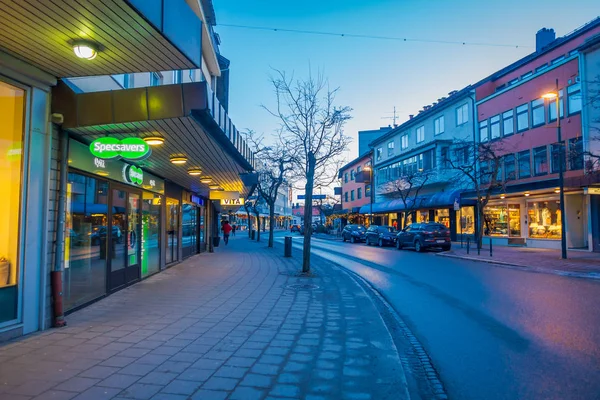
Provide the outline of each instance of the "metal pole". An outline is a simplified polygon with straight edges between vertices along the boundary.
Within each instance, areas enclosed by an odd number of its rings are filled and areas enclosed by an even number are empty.
[[[371,165],[370,172],[370,222],[369,226],[373,224],[373,200],[374,194],[373,175],[373,165]]]
[[[560,151],[559,156],[559,183],[560,195],[559,199],[560,203],[561,219],[561,258],[566,260],[567,256],[566,229],[566,220],[564,196],[564,154],[565,150],[562,142],[560,118],[560,100],[558,83],[558,79],[556,79],[556,103],[557,125],[557,137]]]

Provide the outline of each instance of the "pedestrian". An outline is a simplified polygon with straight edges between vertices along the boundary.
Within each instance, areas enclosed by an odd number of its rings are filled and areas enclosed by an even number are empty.
[[[232,226],[232,236],[235,236],[237,228],[237,225],[234,223]]]
[[[231,226],[228,221],[225,221],[222,226],[223,235],[224,237],[224,242],[226,246],[228,244],[229,236],[233,228]]]

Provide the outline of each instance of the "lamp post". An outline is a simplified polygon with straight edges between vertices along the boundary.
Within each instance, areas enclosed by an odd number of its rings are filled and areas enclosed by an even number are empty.
[[[566,220],[564,196],[564,151],[561,134],[560,111],[560,97],[559,92],[558,79],[556,79],[556,85],[555,92],[549,92],[542,95],[543,98],[550,100],[556,99],[556,118],[557,122],[556,126],[557,130],[557,137],[559,148],[559,191],[560,189],[559,197],[561,217],[561,259],[567,259],[566,228]]]
[[[372,225],[373,221],[373,196],[374,192],[373,181],[373,168],[370,166],[365,166],[363,171],[369,171],[369,175],[370,195],[370,208],[369,221],[369,225]]]

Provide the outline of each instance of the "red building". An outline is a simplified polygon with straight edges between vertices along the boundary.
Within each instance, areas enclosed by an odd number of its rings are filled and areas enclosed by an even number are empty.
[[[354,223],[365,223],[367,218],[363,215],[359,214],[360,207],[371,202],[371,187],[369,178],[371,173],[370,167],[372,164],[372,152],[369,152],[353,160],[341,168],[340,168],[338,176],[341,181],[341,197],[342,211],[337,212],[348,216],[348,220]]]
[[[494,195],[485,210],[484,233],[499,244],[519,244],[534,247],[560,248],[562,218],[566,218],[567,246],[573,248],[588,248],[590,232],[588,226],[590,200],[586,190],[589,179],[584,179],[584,148],[589,139],[583,136],[581,112],[583,107],[581,92],[579,48],[589,38],[600,33],[600,19],[596,19],[565,37],[555,39],[553,30],[543,29],[538,32],[535,52],[497,72],[476,85],[476,113],[478,125],[477,139],[482,143],[497,141],[496,151],[503,156],[502,179],[505,184],[505,189]],[[559,155],[564,150],[565,203],[565,215],[561,214],[559,198]],[[556,121],[557,112],[556,101],[542,98],[545,93],[557,91],[558,81],[560,124],[562,128],[562,145],[558,143]]]

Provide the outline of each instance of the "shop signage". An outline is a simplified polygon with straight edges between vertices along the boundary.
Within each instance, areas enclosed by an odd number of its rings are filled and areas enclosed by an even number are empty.
[[[236,191],[211,191],[209,194],[209,199],[211,200],[232,199],[238,199],[240,194],[240,193]]]
[[[74,140],[70,140],[69,145],[69,166],[84,171],[106,178],[142,188],[160,194],[164,194],[164,181],[134,165],[115,159],[106,159],[93,156],[86,145]]]
[[[240,198],[242,197],[235,199],[236,198],[230,199],[220,199],[220,204],[224,206],[240,206],[244,205],[244,198]]]
[[[585,194],[594,195],[600,195],[600,188],[598,187],[589,187],[585,189]]]
[[[148,157],[151,151],[149,146],[143,139],[133,137],[120,140],[113,137],[103,137],[92,142],[89,147],[91,154],[97,158],[102,159],[116,159],[121,158],[129,160],[139,160]]]
[[[204,202],[202,198],[198,196],[194,195],[190,195],[190,200],[191,202],[201,206],[205,205],[204,204]]]

